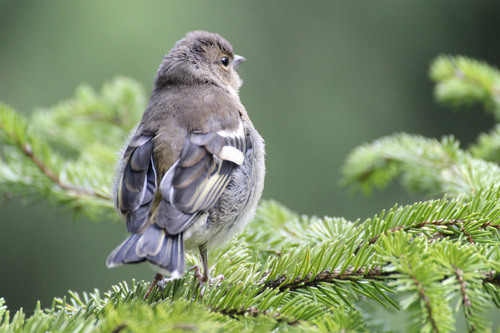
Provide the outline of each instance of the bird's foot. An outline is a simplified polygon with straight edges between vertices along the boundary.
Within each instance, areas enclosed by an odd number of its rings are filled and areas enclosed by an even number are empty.
[[[221,282],[225,280],[225,279],[224,275],[218,275],[218,276],[214,278],[210,278],[209,274],[205,271],[202,275],[199,265],[196,265],[189,269],[194,271],[195,277],[198,279],[201,289],[200,295],[203,296],[206,286],[206,282],[210,286],[214,285],[215,282],[217,286],[221,283]]]
[[[194,274],[195,276],[198,280],[200,284],[201,285],[207,282],[208,276],[208,274],[202,274],[199,266],[198,265],[194,265],[196,266],[191,267],[188,271],[194,270]]]
[[[164,278],[156,283],[160,291],[162,299],[164,299],[164,294],[163,294],[165,287],[165,285],[177,279],[177,278],[172,277],[170,278]]]
[[[161,297],[163,300],[164,298],[164,293],[165,285],[170,282],[176,279],[174,278],[163,278],[163,275],[157,273],[154,278],[144,298],[144,300],[147,300],[154,287],[157,286],[160,291]]]
[[[207,285],[211,286],[215,284],[213,283],[216,283],[216,287],[218,287],[222,281],[226,280],[225,279],[224,275],[218,275],[217,277],[213,278],[208,278],[207,284],[202,284],[202,288],[200,294],[201,297],[203,297],[204,293],[205,290]]]
[[[225,280],[225,279],[224,275],[221,274],[214,278],[210,278],[208,279],[208,283],[211,287],[215,282],[217,286],[220,285],[221,282]]]
[[[158,281],[163,280],[163,275],[162,275],[158,273],[157,274],[156,273],[153,281],[152,281],[148,290],[144,298],[144,300],[147,300],[150,294],[154,288],[158,283]]]
[[[218,285],[220,282],[225,280],[225,276],[221,274],[214,278],[210,278],[209,274],[205,271],[202,275],[199,265],[194,265],[196,266],[191,267],[188,271],[194,270],[195,277],[197,278],[200,284],[201,285],[202,285],[208,282],[210,286],[214,284],[216,281]]]

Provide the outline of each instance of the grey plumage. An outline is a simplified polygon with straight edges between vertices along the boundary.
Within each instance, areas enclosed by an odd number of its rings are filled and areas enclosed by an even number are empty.
[[[129,160],[123,171],[123,175],[120,180],[119,189],[116,204],[120,211],[126,218],[127,230],[131,233],[137,233],[144,227],[154,198],[157,185],[157,176],[152,156],[153,148],[153,144],[150,139],[130,153]]]
[[[107,260],[108,267],[148,260],[159,273],[178,276],[184,273],[184,249],[199,249],[206,269],[206,249],[223,243],[242,228],[253,216],[262,192],[264,179],[264,142],[253,126],[238,96],[241,80],[234,69],[244,58],[234,55],[231,45],[219,35],[198,31],[187,34],[165,57],[157,73],[150,101],[142,119],[123,154],[118,170],[118,180],[115,189],[115,200],[118,211],[124,216],[130,236],[111,253]],[[204,279],[209,275],[205,268]]]

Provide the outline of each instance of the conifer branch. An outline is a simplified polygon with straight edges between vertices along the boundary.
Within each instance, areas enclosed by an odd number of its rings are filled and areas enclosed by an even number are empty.
[[[321,272],[311,279],[312,275],[309,274],[303,278],[297,278],[292,281],[282,284],[289,278],[285,276],[280,276],[273,280],[266,282],[263,289],[269,288],[274,289],[278,288],[282,292],[288,290],[293,291],[299,289],[318,285],[321,283],[333,283],[337,280],[356,282],[360,281],[360,279],[367,280],[382,280],[387,278],[393,273],[384,272],[379,268],[375,268],[368,270],[363,268],[356,271],[349,269],[342,272],[341,270],[335,270],[331,272],[327,271]]]
[[[414,283],[417,289],[419,295],[424,304],[427,311],[427,318],[430,322],[434,331],[439,333],[439,329],[438,327],[435,319],[433,316],[433,311],[431,303],[429,298],[426,294],[426,291],[422,284],[417,278],[415,275],[410,274],[410,277]]]
[[[472,304],[469,296],[467,290],[466,282],[464,278],[464,272],[460,269],[456,267],[453,264],[453,269],[455,273],[455,275],[460,287],[460,291],[462,298],[462,303],[464,307],[464,313],[466,318],[469,318],[471,314],[472,308]],[[471,326],[471,331],[475,331],[478,329],[477,328],[474,323],[471,323],[470,328]]]
[[[68,184],[64,183],[56,173],[52,170],[40,159],[34,154],[32,149],[29,144],[18,144],[23,152],[37,167],[37,168],[59,187],[64,190],[69,191],[73,193],[77,196],[90,196],[106,200],[111,200],[110,196],[100,193],[90,189]]]
[[[113,330],[112,328],[111,333],[118,333],[127,328],[127,324],[125,323],[124,323],[117,325]]]
[[[493,303],[500,308],[499,242],[500,236],[500,165],[484,160],[500,162],[500,124],[494,131],[481,137],[477,145],[464,150],[452,136],[439,140],[401,133],[381,139],[356,149],[347,161],[344,176],[347,182],[367,192],[385,186],[399,176],[407,189],[439,195],[441,199],[425,201],[402,207],[397,205],[361,223],[338,218],[301,216],[276,203],[263,202],[251,227],[213,254],[213,273],[222,274],[228,279],[219,285],[206,286],[201,294],[199,284],[188,275],[165,285],[165,301],[155,289],[147,303],[143,299],[150,283],[134,281],[130,289],[124,281],[106,293],[69,293],[68,299],[55,299],[52,308],[42,311],[38,303],[36,313],[29,318],[20,310],[11,318],[4,301],[0,297],[0,331],[14,327],[27,331],[74,331],[81,328],[85,331],[121,332],[139,327],[149,331],[181,330],[250,331],[257,329],[268,331],[311,328],[319,332],[380,330],[369,313],[358,308],[367,299],[379,306],[408,310],[415,332],[424,326],[427,331],[453,331],[457,314],[461,315],[471,331],[487,331],[492,325],[487,313]],[[32,119],[28,120],[13,109],[0,104],[0,139],[4,149],[0,155],[0,188],[4,193],[41,194],[57,204],[67,205],[102,219],[102,212],[112,212],[107,189],[112,180],[110,165],[114,164],[119,147],[108,143],[120,144],[144,111],[146,97],[136,82],[121,78],[105,86],[99,94],[86,85],[78,88],[74,98],[49,109],[31,114]],[[436,95],[441,102],[456,106],[480,102],[500,120],[500,75],[497,69],[463,57],[441,57],[433,65],[431,75],[437,82]],[[464,310],[463,314],[450,304],[458,299]],[[186,253],[186,260],[195,265],[196,259]]]
[[[493,112],[498,120],[500,117],[500,70],[483,62],[472,59],[462,56],[449,56],[443,55],[434,60],[430,69],[430,77],[437,83],[435,87],[435,94],[438,101],[455,107],[462,106],[467,106],[473,103],[482,103],[487,111]]]
[[[262,292],[268,288],[275,289],[279,289],[280,292],[293,291],[310,287],[314,287],[322,283],[334,283],[337,281],[343,281],[358,282],[362,280],[386,281],[394,276],[402,273],[403,272],[395,271],[387,272],[378,267],[370,270],[363,268],[356,271],[349,269],[341,273],[341,270],[327,271],[321,272],[311,279],[312,275],[309,274],[303,278],[296,278],[292,281],[285,283],[284,282],[290,278],[286,276],[280,276],[275,279],[266,282],[261,291]],[[483,283],[490,283],[499,287],[500,287],[500,275],[495,272],[488,272],[484,274],[482,279]]]
[[[287,325],[294,326],[300,323],[300,321],[295,319],[288,319],[284,315],[277,312],[272,312],[269,310],[262,310],[255,308],[251,308],[243,309],[245,308],[235,309],[220,309],[216,306],[213,311],[226,315],[232,318],[238,319],[238,317],[243,316],[251,316],[255,318],[262,315],[267,315],[272,313],[274,318],[277,322],[285,322]]]
[[[446,227],[459,226],[462,233],[466,236],[469,243],[474,244],[474,241],[471,235],[466,231],[465,226],[465,222],[461,219],[457,219],[448,221],[442,219],[434,221],[426,221],[415,224],[405,225],[400,226],[392,228],[383,233],[383,235],[387,235],[401,230],[405,231],[409,231],[411,229],[420,229],[426,226],[444,226]],[[482,229],[490,227],[500,230],[500,224],[494,224],[491,222],[485,222],[478,226]],[[373,245],[382,235],[377,235],[370,239],[368,242],[369,245]],[[364,244],[363,241],[356,249],[353,254],[357,254]],[[444,234],[438,233],[442,235]]]
[[[494,285],[498,287],[500,287],[500,272],[492,271],[491,272],[487,272],[485,275],[485,277],[483,280],[483,284],[485,283],[489,283]]]
[[[254,308],[242,309],[244,308],[236,309],[220,309],[216,307],[212,310],[226,315],[227,315],[233,318],[237,318],[237,316],[248,315],[255,317],[259,315],[265,315],[269,313],[271,311],[266,310],[262,311],[258,309]]]

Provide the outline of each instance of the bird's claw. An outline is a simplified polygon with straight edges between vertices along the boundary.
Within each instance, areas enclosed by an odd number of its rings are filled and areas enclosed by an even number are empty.
[[[219,286],[221,282],[225,280],[225,277],[222,275],[218,275],[217,277],[213,278],[208,278],[208,283],[201,283],[200,281],[201,290],[200,292],[200,296],[203,297],[207,285],[211,286],[215,283],[217,288]]]
[[[225,280],[225,279],[224,275],[221,274],[214,278],[209,278],[208,283],[211,287],[215,281],[217,284],[215,285],[219,286],[221,282]]]
[[[200,284],[201,285],[205,283],[206,281],[205,277],[204,276],[201,272],[200,267],[198,265],[194,265],[196,266],[191,267],[188,271],[194,270],[194,274],[195,276],[198,280]]]
[[[195,277],[197,278],[201,286],[208,282],[208,283],[211,287],[213,285],[215,281],[217,281],[217,285],[222,281],[226,280],[225,279],[224,275],[221,274],[214,278],[210,278],[208,272],[204,272],[204,274],[202,274],[199,265],[194,265],[196,266],[191,267],[188,271],[194,270]]]
[[[154,287],[157,286],[160,291],[161,297],[163,300],[164,298],[164,293],[165,285],[170,282],[176,279],[174,278],[163,278],[163,275],[159,274],[156,274],[153,281],[152,282],[149,289],[144,298],[144,300],[147,300]]]

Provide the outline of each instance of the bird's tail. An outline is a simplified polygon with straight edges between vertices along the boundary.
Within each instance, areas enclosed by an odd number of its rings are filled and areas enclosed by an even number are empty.
[[[167,235],[164,230],[154,225],[150,225],[142,234],[133,234],[112,251],[107,259],[106,264],[109,269],[123,264],[136,263],[147,260],[156,268],[159,273],[176,277],[181,276],[184,272],[185,263],[184,258],[183,234],[181,233],[174,235]]]

